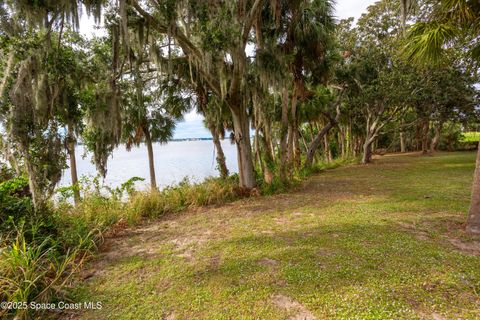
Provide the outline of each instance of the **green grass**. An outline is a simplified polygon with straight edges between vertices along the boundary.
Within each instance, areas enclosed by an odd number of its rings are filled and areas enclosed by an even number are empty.
[[[463,136],[461,140],[463,142],[479,142],[480,140],[480,132],[467,132],[463,133]]]
[[[317,318],[350,319],[480,319],[480,257],[461,251],[452,245],[452,241],[460,241],[466,245],[479,243],[463,234],[463,226],[468,208],[475,153],[444,153],[434,157],[402,156],[386,156],[372,165],[364,166],[353,165],[324,172],[309,179],[296,192],[241,200],[227,205],[200,209],[173,216],[127,231],[123,237],[108,239],[99,258],[90,266],[91,278],[80,282],[73,299],[77,301],[102,301],[103,309],[77,314],[84,319],[156,319],[171,317],[177,319],[285,319],[306,309]],[[274,297],[280,295],[296,302],[285,308],[275,303]]]

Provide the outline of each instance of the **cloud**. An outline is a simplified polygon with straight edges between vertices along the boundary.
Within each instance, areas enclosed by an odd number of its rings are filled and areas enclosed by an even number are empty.
[[[367,7],[378,1],[374,0],[339,0],[336,5],[335,16],[340,19],[344,19],[346,18],[353,17],[358,20],[362,13],[366,12]]]

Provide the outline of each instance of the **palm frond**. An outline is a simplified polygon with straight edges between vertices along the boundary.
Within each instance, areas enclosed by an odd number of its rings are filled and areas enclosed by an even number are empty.
[[[436,22],[421,22],[412,26],[407,36],[407,42],[404,51],[409,59],[418,61],[435,63],[439,61],[446,46],[450,42],[458,35],[459,31],[456,27],[449,24],[444,24]]]

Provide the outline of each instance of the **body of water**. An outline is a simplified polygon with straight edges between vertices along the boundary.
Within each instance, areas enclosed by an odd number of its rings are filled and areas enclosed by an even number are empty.
[[[212,141],[204,140],[197,141],[176,141],[165,144],[157,144],[153,145],[157,184],[160,188],[177,183],[186,177],[195,182],[200,182],[210,176],[218,176],[214,145]],[[113,152],[113,156],[108,159],[108,169],[105,184],[114,187],[118,186],[133,177],[140,177],[146,180],[136,184],[139,189],[146,189],[149,184],[149,171],[147,149],[143,144],[139,147],[126,151],[125,146],[121,145]],[[84,159],[84,146],[78,146],[76,151],[78,176],[97,176],[97,171],[91,161],[91,154],[87,154]],[[232,173],[238,172],[236,146],[231,144],[229,140],[223,140],[222,144],[228,169]],[[66,169],[60,185],[65,186],[71,185],[70,169]]]

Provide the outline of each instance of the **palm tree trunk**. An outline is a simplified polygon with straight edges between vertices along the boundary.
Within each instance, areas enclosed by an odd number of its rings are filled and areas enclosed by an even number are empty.
[[[148,128],[144,128],[145,141],[147,148],[149,164],[150,182],[152,191],[156,191],[157,190],[156,177],[155,172],[154,161],[153,146],[149,130]]]
[[[298,104],[297,95],[297,90],[298,84],[295,84],[294,87],[291,104],[291,132],[292,136],[291,141],[291,151],[292,159],[291,164],[297,168],[301,165],[301,156],[300,141],[300,137],[298,123],[297,102]]]
[[[474,175],[474,179],[472,191],[471,203],[466,227],[466,231],[471,234],[480,234],[480,143],[479,141],[476,163],[476,167]]]

